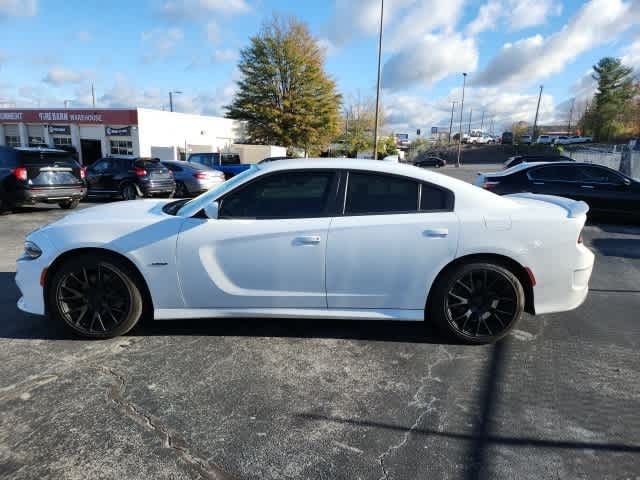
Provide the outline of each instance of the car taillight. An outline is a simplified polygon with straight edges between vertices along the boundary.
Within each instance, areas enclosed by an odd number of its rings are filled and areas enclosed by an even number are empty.
[[[85,168],[84,166],[80,168],[80,177],[81,179],[85,179],[86,177],[86,166]]]
[[[485,180],[482,185],[482,188],[490,190],[494,188],[501,183],[499,181],[489,180]]]
[[[209,175],[205,172],[198,172],[193,175],[196,179],[203,180],[209,178]]]
[[[136,167],[135,170],[135,174],[140,177],[146,176],[147,175],[147,171],[145,169],[138,167]]]
[[[26,181],[28,177],[27,176],[27,169],[24,167],[18,167],[14,169],[13,168],[12,172],[16,179],[22,181]]]

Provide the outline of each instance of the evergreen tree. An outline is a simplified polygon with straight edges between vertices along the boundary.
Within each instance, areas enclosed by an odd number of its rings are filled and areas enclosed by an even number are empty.
[[[623,118],[625,114],[625,110],[633,96],[633,88],[632,69],[623,65],[620,59],[609,57],[604,57],[593,67],[594,71],[593,77],[598,83],[597,89],[592,107],[589,112],[587,122],[592,128],[596,141],[604,141],[609,140],[617,136],[623,128]]]
[[[248,140],[253,143],[262,143],[303,148],[307,151],[326,145],[338,130],[341,97],[336,91],[335,82],[324,72],[324,52],[313,37],[304,23],[294,19],[283,21],[276,18],[264,25],[260,33],[250,39],[250,45],[242,50],[239,67],[242,77],[238,84],[239,88],[231,104],[227,108],[227,117],[247,121]]]

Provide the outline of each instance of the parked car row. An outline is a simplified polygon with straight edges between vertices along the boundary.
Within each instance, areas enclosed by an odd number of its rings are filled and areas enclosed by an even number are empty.
[[[534,143],[548,145],[564,145],[588,143],[592,142],[592,137],[582,136],[577,135],[573,136],[556,136],[544,134],[537,137]],[[527,135],[521,135],[518,142],[520,144],[529,145],[534,141],[531,135],[525,134]]]
[[[112,156],[103,158],[86,167],[80,165],[72,153],[66,150],[43,147],[0,147],[0,212],[5,213],[19,207],[39,203],[56,203],[63,209],[75,209],[84,197],[131,200],[143,197],[189,197],[198,195],[224,182],[226,177],[224,172],[211,168],[204,163],[177,161],[160,161],[159,159],[129,156]],[[213,156],[219,160],[225,156],[218,154],[198,154]]]

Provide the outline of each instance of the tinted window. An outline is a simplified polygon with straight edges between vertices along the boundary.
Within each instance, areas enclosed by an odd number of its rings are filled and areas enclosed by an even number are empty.
[[[593,166],[588,166],[584,165],[579,167],[580,180],[586,182],[599,183],[622,184],[623,182],[622,177],[615,173],[604,168]]]
[[[533,169],[529,173],[529,177],[533,180],[556,181],[578,181],[578,175],[575,167],[570,165],[569,166],[563,165],[551,165]]]
[[[163,165],[173,172],[180,172],[183,170],[182,167],[179,166],[175,164],[169,163],[163,163]]]
[[[29,165],[50,165],[57,164],[61,166],[75,166],[75,162],[71,156],[67,153],[57,152],[48,152],[26,151],[19,151],[18,156],[18,160],[20,164]]]
[[[412,180],[399,177],[369,173],[351,172],[348,179],[347,194],[345,209],[345,214],[362,214],[412,212],[417,211],[418,201],[418,183]]]
[[[420,210],[424,211],[443,210],[450,210],[452,206],[450,199],[452,194],[442,189],[428,185],[423,184],[421,189]]]
[[[106,159],[97,162],[92,166],[92,170],[99,172],[105,171],[111,168],[112,163],[111,160]]]
[[[149,170],[161,169],[163,166],[160,161],[156,158],[140,158],[135,161],[135,167],[143,168]]]
[[[239,155],[235,154],[224,154],[222,155],[221,156],[221,164],[224,165],[231,165],[240,164],[240,159]]]
[[[205,160],[204,155],[200,154],[192,154],[189,158],[189,162],[199,163],[200,164],[204,164],[205,162]]]
[[[251,183],[237,191],[231,193],[223,199],[220,214],[220,218],[297,218],[322,216],[332,187],[333,172],[321,171],[313,172],[290,172],[274,174]]]
[[[14,150],[8,148],[4,148],[0,147],[0,167],[7,168],[16,166],[16,155]]]

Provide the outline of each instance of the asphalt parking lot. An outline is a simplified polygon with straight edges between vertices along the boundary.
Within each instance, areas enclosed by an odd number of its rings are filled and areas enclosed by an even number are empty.
[[[579,309],[568,313],[524,318],[512,335],[496,345],[477,347],[452,344],[432,330],[412,323],[270,320],[166,321],[141,326],[125,337],[107,341],[79,341],[45,318],[20,313],[15,306],[19,294],[12,279],[24,236],[32,230],[67,213],[55,207],[41,207],[0,218],[0,477],[14,479],[150,479],[236,478],[241,479],[481,479],[639,479],[640,468],[640,226],[595,224],[585,227],[585,242],[597,255],[589,298]],[[490,165],[443,168],[444,172],[470,181],[478,170],[492,170]]]

